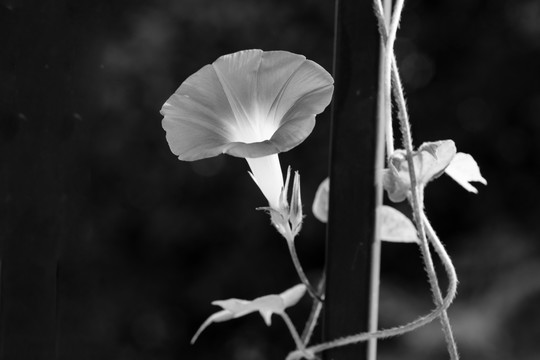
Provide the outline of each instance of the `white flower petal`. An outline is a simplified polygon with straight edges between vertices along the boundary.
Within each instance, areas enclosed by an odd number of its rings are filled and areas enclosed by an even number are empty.
[[[282,104],[283,99],[287,100],[287,96],[286,92],[291,82],[294,82],[295,74],[308,60],[303,56],[284,51],[269,51],[262,54],[261,62],[257,76],[257,95],[258,110],[265,115],[270,123],[277,128],[279,126],[283,114],[279,114],[277,110],[292,107],[286,102]]]
[[[164,118],[161,124],[166,132],[167,140],[172,152],[182,160],[196,160],[217,155],[223,152],[224,146],[229,143],[232,136],[231,129],[232,124],[236,121],[228,100],[220,86],[219,81],[212,67],[207,65],[187,79],[167,101],[160,110]]]
[[[225,93],[235,117],[236,121],[233,141],[249,143],[258,142],[270,139],[277,126],[273,129],[269,126],[264,127],[260,126],[265,122],[264,114],[259,111],[257,104],[257,81],[258,73],[262,58],[263,50],[247,50],[223,56],[216,60],[212,65],[216,73],[223,90]]]
[[[251,170],[251,176],[266,198],[271,208],[279,210],[280,204],[280,197],[283,186],[283,177],[280,165],[278,154],[271,155],[257,158],[246,158]]]
[[[333,89],[333,79],[323,68],[302,56],[283,51],[264,52],[260,50],[246,50],[220,57],[211,65],[206,66],[188,78],[165,104],[160,112],[164,115],[163,126],[167,133],[167,140],[172,151],[182,160],[196,160],[225,153],[235,156],[255,158],[289,150],[302,142],[312,131],[315,121],[315,115],[323,111],[330,101]]]
[[[333,89],[332,78],[326,73],[329,78],[322,76],[315,76],[314,71],[309,71],[305,73],[297,73],[296,76],[302,75],[307,77],[310,73],[311,78],[304,78],[302,82],[305,86],[304,91],[300,97],[296,97],[290,96],[287,102],[283,101],[279,104],[283,107],[278,112],[276,116],[280,115],[282,111],[286,110],[282,116],[281,122],[279,127],[270,140],[279,148],[281,152],[287,151],[303,142],[312,131],[315,125],[315,116],[323,111],[330,102],[333,94]],[[290,101],[295,97],[295,102]],[[292,103],[292,107],[286,107]],[[313,65],[319,67],[314,62]]]
[[[282,151],[271,141],[263,141],[261,142],[251,143],[247,144],[242,142],[232,142],[226,145],[223,149],[223,153],[225,153],[232,156],[244,158],[255,158],[277,154]]]
[[[282,124],[300,115],[305,116],[314,115],[323,111],[330,102],[333,91],[333,79],[328,72],[314,62],[306,59],[291,76],[280,91],[279,97],[274,102],[270,111],[271,115]]]

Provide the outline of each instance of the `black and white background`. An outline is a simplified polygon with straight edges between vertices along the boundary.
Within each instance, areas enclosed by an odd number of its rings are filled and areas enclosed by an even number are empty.
[[[331,71],[334,2],[319,0],[1,0],[0,5],[0,359],[117,359],[222,359],[249,360],[282,359],[294,345],[278,318],[270,329],[255,315],[210,327],[193,347],[188,342],[200,323],[215,310],[210,301],[233,297],[248,299],[286,289],[298,281],[285,244],[262,212],[254,211],[266,201],[248,175],[245,160],[224,156],[192,163],[181,162],[169,151],[161,125],[160,107],[185,78],[222,55],[244,49],[285,50],[302,54]],[[489,184],[473,196],[445,176],[427,187],[426,209],[455,262],[460,280],[458,297],[449,313],[463,359],[530,360],[540,357],[540,67],[540,2],[533,0],[409,0],[406,4],[395,48],[406,92],[416,143],[452,138],[460,151],[473,154]],[[319,116],[314,132],[301,146],[281,156],[282,167],[291,165],[302,173],[305,225],[296,245],[309,277],[318,279],[323,267],[325,227],[311,215],[310,208],[318,184],[326,177],[328,166],[329,110]],[[418,251],[411,245],[388,244],[383,247],[381,326],[401,324],[429,311],[432,301]],[[444,341],[437,323],[405,336],[379,343],[379,359],[446,359]],[[310,308],[306,300],[290,313],[300,328]]]

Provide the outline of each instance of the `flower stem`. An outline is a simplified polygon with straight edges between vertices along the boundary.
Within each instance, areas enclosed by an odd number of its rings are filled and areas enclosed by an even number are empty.
[[[439,256],[446,271],[451,281],[457,283],[457,276],[452,262],[450,258],[435,231],[429,221],[425,213],[422,213],[424,223],[428,238]]]
[[[371,259],[369,312],[368,331],[373,332],[377,330],[378,326],[380,287],[381,243],[378,228],[378,211],[377,213],[375,223],[376,228],[374,241],[372,247]],[[384,66],[386,53],[384,44],[381,39],[379,54],[379,72],[377,102],[377,116],[378,130],[384,129],[386,140],[386,152],[387,156],[393,153],[393,139],[391,113],[387,107],[387,103],[385,95],[385,75]],[[377,338],[372,338],[368,340],[367,349],[367,360],[376,360],[377,356]],[[378,193],[376,194],[376,210],[380,204]],[[377,180],[380,180],[378,174],[376,174]]]
[[[442,259],[446,256],[443,263],[448,264],[452,263],[423,213],[423,191],[419,189],[417,184],[412,155],[412,138],[407,110],[401,82],[394,53],[389,54],[391,63],[392,77],[394,84],[393,88],[398,108],[398,117],[400,121],[400,126],[410,174],[412,194],[410,200],[421,241],[420,247],[424,260],[435,302],[437,305],[441,303],[442,299],[426,236],[424,224],[427,224],[430,229],[431,239],[435,249],[438,252]],[[443,330],[451,359],[455,360],[459,358],[456,345],[448,317],[447,312],[443,311],[441,315],[441,321]],[[379,2],[374,6],[383,38],[388,38],[392,36],[392,30],[389,35],[384,22],[383,8],[379,0],[375,0]],[[394,17],[398,16],[398,3],[395,10]],[[445,270],[449,271],[448,266]],[[386,50],[389,51],[388,45]]]
[[[423,204],[420,198],[418,187],[416,186],[415,182],[411,181],[412,186],[412,192],[411,201],[413,208],[414,216],[421,242],[420,247],[425,266],[435,303],[438,307],[442,302],[442,297],[437,277],[431,255],[425,229],[426,229],[424,220],[425,216],[423,213]],[[452,330],[446,310],[441,313],[440,319],[451,360],[455,360],[459,359],[459,355],[457,351],[457,346],[453,336]],[[409,164],[409,169],[411,169],[412,160]]]
[[[435,249],[443,261],[444,266],[448,269],[447,265],[452,263],[443,246],[430,223],[429,222],[424,212],[422,210],[421,214],[423,226],[427,231],[427,235]],[[459,354],[457,348],[447,311],[443,311],[441,314],[441,322],[450,357],[453,360],[459,359]],[[439,287],[437,282],[437,297],[442,303],[442,298]],[[454,270],[453,275],[457,284],[457,277]]]
[[[396,14],[391,19],[392,5],[392,0],[385,0],[382,17],[383,25],[384,29],[391,26],[392,37],[384,39],[381,34],[379,78],[377,106],[378,106],[378,131],[379,137],[377,140],[376,179],[377,189],[375,209],[378,209],[382,205],[383,199],[382,172],[384,165],[384,141],[386,144],[386,151],[388,158],[394,151],[394,143],[392,121],[391,96],[391,60],[393,57],[393,45],[397,31],[397,25],[398,21],[390,21],[393,19],[399,19],[403,0],[397,0],[396,7]],[[376,331],[378,327],[378,320],[380,289],[380,266],[381,260],[380,219],[377,211],[375,223],[376,227],[374,241],[372,246],[371,263],[370,294],[368,330],[372,332]],[[367,360],[376,360],[377,356],[377,338],[372,338],[368,340],[367,353]]]
[[[312,346],[306,349],[309,354],[314,354],[334,348],[369,340],[374,338],[381,339],[401,335],[414,330],[427,324],[442,315],[451,304],[456,296],[457,288],[457,278],[455,270],[451,260],[435,232],[427,220],[425,213],[423,218],[426,223],[427,234],[442,262],[448,277],[448,287],[446,296],[440,305],[430,313],[404,325],[372,332],[361,333],[341,338],[328,342]],[[305,354],[301,351],[294,351],[288,355],[287,360],[294,360],[302,358]]]
[[[291,234],[287,240],[288,245],[290,254],[295,268],[301,281],[306,287],[309,293],[314,300],[318,302],[322,302],[321,298],[313,288],[307,277],[304,272],[299,260],[294,243],[294,239],[292,239],[292,234],[289,230],[290,235]]]
[[[322,309],[323,301],[313,301],[311,310],[307,321],[301,336],[303,342],[306,346],[310,340],[316,325]],[[324,272],[317,289],[318,294],[321,294],[321,298],[324,299],[324,292],[326,279]]]
[[[447,271],[449,280],[447,294],[442,304],[426,316],[420,317],[415,320],[404,325],[372,332],[366,332],[352,335],[316,345],[306,348],[306,351],[310,354],[314,354],[334,348],[348,345],[368,340],[373,338],[380,339],[401,335],[414,330],[427,324],[440,316],[450,305],[455,298],[457,287],[457,279],[453,265],[446,253],[444,247],[440,246],[437,252],[442,254],[441,259]],[[286,360],[294,360],[299,359],[306,355],[301,351],[293,351],[287,356]]]
[[[430,252],[425,229],[425,215],[423,212],[423,190],[417,182],[415,168],[414,169],[412,138],[408,117],[404,103],[405,102],[400,84],[396,84],[395,88],[398,94],[398,100],[400,125],[403,136],[403,144],[405,148],[411,183],[411,193],[410,200],[413,211],[414,218],[421,241],[420,246],[421,251],[436,306],[442,304],[442,297]],[[451,360],[458,360],[459,356],[447,312],[443,311],[440,318]],[[396,81],[400,76],[395,76]]]
[[[408,165],[411,182],[411,193],[410,200],[413,211],[414,219],[421,239],[420,247],[425,265],[436,306],[442,303],[442,297],[434,267],[431,257],[428,241],[426,236],[425,225],[427,219],[423,211],[423,191],[417,182],[415,169],[414,168],[412,138],[408,116],[406,109],[405,103],[398,72],[394,62],[394,81],[396,81],[395,92],[397,96],[397,101],[399,109],[399,117],[401,130],[403,137],[403,144],[406,151],[406,157]],[[447,312],[443,311],[441,315],[441,323],[451,360],[458,360],[459,356]]]
[[[372,247],[372,255],[370,290],[369,324],[368,329],[371,332],[375,332],[378,327],[379,299],[380,295],[380,274],[381,252],[381,243],[380,236],[377,235]],[[368,360],[376,360],[377,356],[377,338],[373,337],[368,340],[367,357]],[[379,234],[381,232],[377,230],[376,233]]]
[[[297,348],[299,352],[301,352],[304,357],[308,359],[312,359],[314,358],[314,354],[313,353],[308,351],[305,346],[300,337],[295,327],[290,318],[285,312],[282,312],[278,314],[282,317],[286,324],[295,342]]]

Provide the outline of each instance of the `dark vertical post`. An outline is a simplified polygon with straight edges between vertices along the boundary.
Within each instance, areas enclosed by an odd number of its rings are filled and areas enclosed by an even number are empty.
[[[327,281],[324,311],[324,341],[330,340],[368,330],[371,255],[375,229],[375,210],[376,196],[375,177],[377,126],[376,115],[379,51],[378,27],[373,11],[373,0],[337,0],[336,11],[334,74],[335,82],[335,93],[332,111],[329,218],[328,224],[326,273]],[[324,355],[327,360],[366,360],[366,342],[330,350]]]

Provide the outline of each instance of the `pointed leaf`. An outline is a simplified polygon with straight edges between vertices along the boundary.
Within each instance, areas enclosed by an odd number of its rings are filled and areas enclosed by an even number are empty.
[[[269,310],[263,309],[264,310],[259,310],[259,312],[265,322],[265,323],[267,326],[271,326],[271,318],[274,312]]]
[[[395,208],[384,205],[379,208],[379,214],[381,217],[381,240],[389,242],[414,243],[419,243],[416,229],[411,220]]]
[[[471,182],[479,182],[487,186],[487,180],[483,178],[480,172],[479,166],[471,155],[464,153],[457,153],[450,164],[445,171],[447,175],[448,175],[468,191],[476,194],[479,191],[469,183]]]
[[[208,318],[205,321],[199,328],[191,340],[191,344],[194,344],[200,335],[211,323],[216,322],[222,322],[233,318],[234,316],[232,313],[226,310],[222,310],[213,314]]]
[[[235,318],[236,317],[241,316],[247,314],[246,312],[252,312],[250,305],[251,302],[246,300],[231,298],[233,299],[221,300],[217,300],[212,302],[212,306],[213,305],[219,306],[233,314]]]

